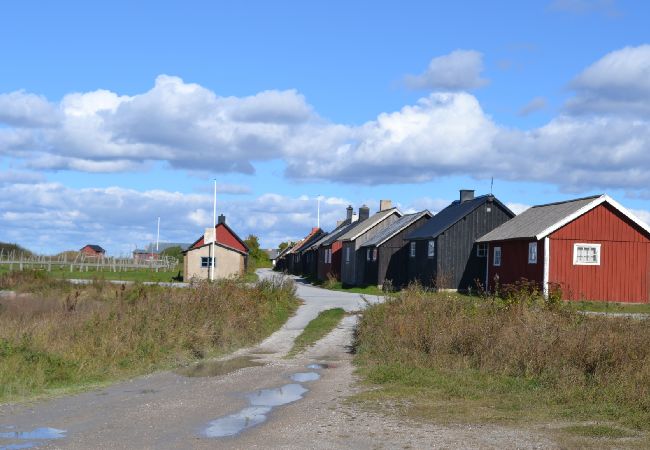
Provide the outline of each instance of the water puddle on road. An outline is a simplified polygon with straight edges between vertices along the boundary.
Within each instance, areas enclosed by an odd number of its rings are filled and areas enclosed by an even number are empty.
[[[225,360],[206,361],[194,364],[190,366],[179,369],[176,372],[181,375],[189,377],[210,377],[224,375],[243,368],[259,366],[263,366],[264,364],[253,359],[255,358],[247,357],[239,357]]]
[[[214,438],[233,436],[245,430],[265,422],[273,408],[295,402],[303,398],[308,389],[299,383],[315,381],[320,379],[320,374],[314,371],[293,373],[290,377],[295,383],[286,385],[276,388],[262,389],[246,394],[250,406],[243,409],[236,413],[219,418],[209,423],[202,433],[205,437]],[[314,364],[306,365],[310,369],[315,370],[329,368],[327,364]]]
[[[315,372],[302,372],[300,373],[292,374],[290,378],[294,381],[301,383],[302,382],[306,382],[315,381],[319,379],[320,379],[320,374],[319,374]]]
[[[237,413],[220,418],[210,422],[204,432],[205,436],[213,438],[232,436],[237,434],[247,429],[260,424],[266,421],[268,415],[274,407],[291,403],[301,399],[308,390],[299,384],[288,384],[278,388],[263,389],[250,393],[246,395],[251,406],[243,409]]]
[[[48,427],[37,428],[30,431],[12,431],[16,428],[12,426],[6,426],[2,429],[11,431],[0,431],[0,450],[13,450],[34,448],[45,444],[50,440],[65,438],[67,431]]]
[[[329,365],[325,364],[317,363],[313,363],[315,364],[310,364],[306,366],[309,369],[325,369],[329,368]]]

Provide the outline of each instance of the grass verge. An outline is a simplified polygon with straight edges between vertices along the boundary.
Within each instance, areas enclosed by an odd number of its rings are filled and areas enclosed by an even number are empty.
[[[584,316],[571,306],[553,299],[546,299],[532,291],[513,292],[506,298],[466,298],[456,295],[428,293],[413,288],[391,296],[386,303],[370,306],[364,313],[357,329],[355,362],[365,381],[378,388],[359,394],[355,400],[381,408],[388,404],[405,416],[445,423],[488,423],[536,425],[542,423],[564,423],[557,433],[600,439],[621,439],[628,429],[633,430],[644,445],[648,443],[647,433],[650,429],[650,348],[643,343],[650,340],[648,322],[634,319]],[[590,427],[593,422],[608,424],[600,428]]]
[[[50,277],[60,279],[86,279],[109,280],[134,281],[147,282],[163,282],[182,281],[182,269],[180,268],[169,271],[158,270],[160,271],[138,269],[118,272],[94,270],[84,271],[64,269],[59,267],[54,267],[49,272],[43,269],[36,270],[45,274]],[[0,266],[0,275],[5,274],[10,272],[7,266]],[[33,270],[25,270],[32,273]],[[13,271],[18,272],[15,268]]]
[[[0,402],[25,399],[108,382],[182,365],[230,352],[235,349],[256,343],[279,328],[299,305],[294,286],[290,281],[278,279],[262,281],[251,287],[234,281],[196,283],[193,288],[181,289],[141,285],[116,285],[100,281],[81,286],[47,276],[44,272],[13,272],[0,276],[0,289],[14,290],[15,295],[0,297]]]
[[[318,316],[310,322],[296,339],[292,348],[286,357],[292,357],[309,347],[328,334],[336,327],[343,317],[345,313],[342,308],[335,308],[320,312]]]

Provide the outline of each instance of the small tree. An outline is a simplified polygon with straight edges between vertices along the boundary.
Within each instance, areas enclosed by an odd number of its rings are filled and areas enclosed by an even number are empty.
[[[249,250],[249,268],[253,269],[261,267],[270,267],[271,264],[267,254],[260,248],[259,240],[257,236],[250,234],[244,241]]]

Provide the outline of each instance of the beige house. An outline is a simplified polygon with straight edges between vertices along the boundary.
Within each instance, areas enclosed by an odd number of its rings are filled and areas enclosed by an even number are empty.
[[[184,252],[184,281],[209,279],[214,256],[214,279],[228,278],[243,275],[246,269],[248,256],[248,247],[226,223],[225,216],[220,215],[216,227],[206,229],[204,234]]]

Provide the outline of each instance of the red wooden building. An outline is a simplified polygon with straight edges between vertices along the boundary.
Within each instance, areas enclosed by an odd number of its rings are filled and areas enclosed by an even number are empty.
[[[534,206],[477,240],[478,251],[487,252],[488,262],[485,282],[491,290],[497,282],[502,285],[516,282],[523,278],[536,282],[547,292],[549,287],[558,286],[566,300],[588,300],[645,303],[650,302],[650,228],[616,201],[605,195],[591,197],[556,203]]]
[[[93,244],[89,244],[82,247],[79,251],[79,252],[87,256],[94,257],[102,257],[105,255],[105,251],[101,246]]]

